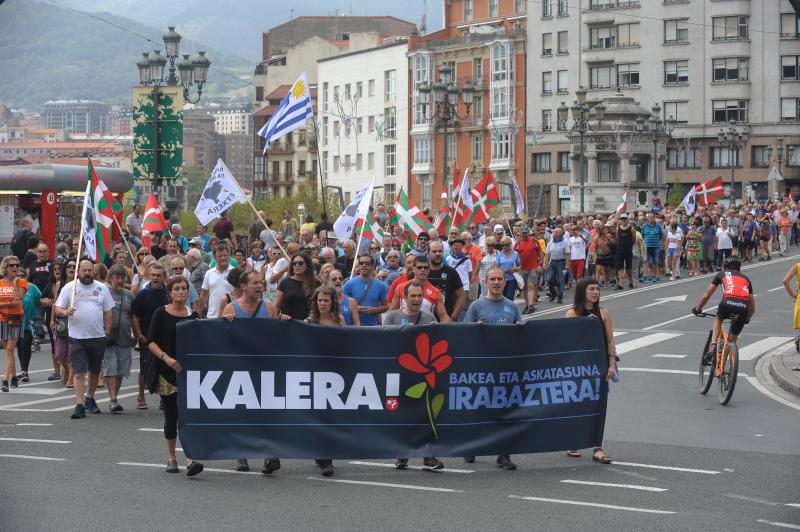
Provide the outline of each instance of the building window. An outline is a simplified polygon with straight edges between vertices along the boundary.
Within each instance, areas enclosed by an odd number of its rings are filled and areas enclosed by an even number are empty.
[[[790,145],[787,147],[788,151],[788,155],[787,166],[800,166],[800,145]]]
[[[509,113],[508,110],[509,105],[508,102],[508,94],[501,90],[493,91],[492,115],[495,119],[507,117]]]
[[[800,98],[781,98],[781,121],[796,121],[800,120]]]
[[[384,83],[385,101],[389,102],[395,100],[396,96],[396,70],[388,70],[384,72]]]
[[[552,33],[542,33],[542,49],[541,56],[547,56],[552,55]]]
[[[363,132],[363,117],[358,117],[357,120],[357,132],[358,134],[362,134]]]
[[[363,82],[357,82],[356,85],[356,89],[355,96],[360,99],[363,98]]]
[[[698,148],[667,148],[667,168],[672,169],[693,169],[701,167],[701,150]]]
[[[562,152],[558,152],[558,172],[566,172],[571,171],[571,163],[570,152],[566,151]]]
[[[279,181],[281,180],[280,169],[280,162],[278,161],[273,161],[272,164],[272,181]]]
[[[602,49],[640,45],[639,23],[630,23],[613,26],[600,27],[591,29],[590,36],[591,48],[596,49]]]
[[[800,79],[800,68],[798,68],[800,63],[800,56],[796,55],[781,56],[781,75],[783,80],[795,80]]]
[[[457,146],[456,139],[455,135],[448,137],[447,142],[447,161],[455,161],[457,153]]]
[[[622,47],[639,45],[640,41],[639,28],[639,23],[632,23],[630,24],[621,24],[617,26],[618,46]]]
[[[464,0],[464,20],[469,21],[473,20],[473,0]]]
[[[322,124],[322,144],[323,146],[327,146],[328,142],[328,117],[323,117]]]
[[[800,16],[794,13],[781,13],[781,37],[795,38],[800,37]]]
[[[749,17],[744,15],[737,15],[733,16],[712,17],[712,40],[740,40],[748,38],[748,29]]]
[[[489,16],[492,17],[497,17],[499,14],[499,0],[489,0]]]
[[[640,0],[590,0],[590,9],[597,10],[608,9],[622,7],[626,7],[637,6],[640,4]]]
[[[432,161],[430,139],[426,137],[415,138],[414,145],[414,158],[415,164],[430,164]]]
[[[473,112],[473,120],[475,120],[477,124],[481,125],[483,118],[483,96],[477,95],[473,97],[473,104],[472,108]]]
[[[729,58],[721,58],[713,59],[713,81],[717,82],[734,81],[746,81],[748,78],[748,58],[744,57],[733,57]]]
[[[299,160],[298,165],[298,176],[305,176],[306,172],[306,161],[304,160]]]
[[[677,61],[664,61],[664,84],[675,84],[688,83],[688,60],[681,60]]]
[[[472,140],[472,160],[479,161],[483,161],[483,136],[479,134],[480,135],[473,135]]]
[[[561,16],[567,16],[569,7],[568,6],[568,0],[558,0],[558,15]]]
[[[397,171],[396,150],[396,145],[390,144],[384,145],[384,176],[395,176]]]
[[[357,170],[361,170],[363,165],[363,158],[361,153],[357,153],[356,156],[356,168]]]
[[[751,167],[758,168],[764,168],[769,166],[769,155],[768,146],[752,146]]]
[[[422,186],[422,209],[431,209],[432,195],[432,183],[426,181]]]
[[[598,181],[603,182],[614,182],[619,181],[618,168],[619,167],[618,160],[614,159],[610,159],[598,158]]]
[[[384,136],[387,138],[396,139],[397,128],[396,107],[390,107],[385,109],[384,114]]]
[[[664,43],[673,43],[688,42],[688,19],[673,19],[664,21]]]
[[[545,17],[550,17],[552,16],[552,12],[553,0],[542,0],[542,16]]]
[[[592,28],[590,32],[591,40],[591,48],[595,49],[616,48],[616,36],[615,27],[611,26],[609,27]]]
[[[396,185],[394,184],[385,183],[383,191],[384,191],[383,198],[384,196],[384,203],[389,204],[395,201],[396,197]]]
[[[345,100],[350,100],[352,96],[351,95],[351,83],[350,85],[349,83],[345,85]]]
[[[370,79],[369,81],[368,79],[368,97],[372,97],[374,96],[375,88],[375,81],[374,79]]]
[[[532,154],[532,167],[534,172],[539,173],[551,173],[551,165],[550,163],[551,155],[548,151],[548,153],[536,153]]]
[[[477,58],[473,58],[472,66],[473,78],[473,84],[482,84],[482,76],[483,58],[479,57]]]
[[[547,71],[542,73],[542,94],[552,94],[552,71]]]
[[[328,104],[329,90],[329,86],[328,82],[324,82],[323,85],[323,111],[327,112],[329,108]]]
[[[340,129],[340,122],[336,119],[333,123],[333,137],[335,138],[339,137]]]
[[[323,150],[322,155],[322,169],[325,175],[327,175],[328,171],[328,152]]]
[[[616,67],[612,66],[605,66],[603,67],[593,67],[590,69],[591,79],[591,88],[596,89],[609,88],[614,86],[616,81]]]
[[[374,115],[370,115],[368,118],[368,133],[373,133],[375,129],[375,119]]]
[[[664,120],[674,120],[678,123],[688,123],[688,102],[684,101],[674,101],[670,102],[664,102],[663,107],[664,111]]]
[[[568,31],[559,31],[557,34],[557,52],[560,54],[568,54]]]
[[[711,168],[730,168],[733,161],[735,167],[740,167],[740,151],[738,148],[734,150],[727,147],[710,147],[711,163]]]
[[[637,86],[640,84],[639,77],[639,64],[617,64],[618,78],[618,87],[631,86]]]
[[[552,110],[548,109],[542,111],[542,131],[552,131]]]
[[[340,163],[340,156],[336,155],[334,156],[333,157],[333,172],[337,172],[339,171]]]
[[[568,90],[568,70],[559,70],[557,73],[557,93],[566,93]]]
[[[525,0],[515,0],[515,13],[521,13],[525,12]]]
[[[726,123],[730,121],[741,122],[748,122],[748,100],[712,100],[713,116],[713,123]]]
[[[508,75],[508,50],[504,44],[498,44],[493,49],[494,54],[493,67],[493,77],[494,81],[503,81],[507,79]]]
[[[369,152],[368,155],[368,170],[374,170],[375,168],[375,156],[374,152]]]

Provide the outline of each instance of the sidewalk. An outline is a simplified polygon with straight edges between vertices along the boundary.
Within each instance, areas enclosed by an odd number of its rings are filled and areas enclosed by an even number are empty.
[[[800,363],[800,354],[797,353],[794,342],[787,347],[783,348],[769,358],[768,367],[769,374],[776,384],[800,400],[800,371],[792,371],[791,367],[797,367]]]

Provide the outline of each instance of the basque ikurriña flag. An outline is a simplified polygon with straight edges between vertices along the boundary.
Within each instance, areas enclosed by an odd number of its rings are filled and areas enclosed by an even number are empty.
[[[83,236],[87,254],[92,260],[103,261],[111,247],[111,233],[110,228],[114,221],[114,215],[122,211],[122,207],[116,200],[113,195],[96,173],[90,158],[88,164],[87,189],[84,202],[84,219]]]

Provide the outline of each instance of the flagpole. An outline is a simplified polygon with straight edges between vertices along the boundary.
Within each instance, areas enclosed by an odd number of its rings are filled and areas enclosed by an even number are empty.
[[[284,248],[280,243],[275,234],[260,214],[248,196],[244,192],[233,174],[229,170],[223,161],[221,161],[226,170],[235,184],[254,212],[256,216],[270,233],[272,235],[273,239],[281,251],[288,261],[292,261]]]
[[[320,142],[318,125],[316,117],[316,114],[312,114],[313,124],[314,122],[315,137],[315,141],[317,156],[317,164],[320,180],[322,191],[322,195],[323,213],[327,216],[327,199],[325,181],[322,173],[321,158],[319,146]]]
[[[75,300],[77,292],[77,281],[81,255],[83,244],[83,236],[86,220],[86,202],[89,201],[88,196],[90,189],[89,182],[87,182],[87,187],[84,200],[84,205],[82,209],[80,230],[79,233],[79,239],[76,257],[76,265],[73,280],[73,286],[70,307],[74,309],[75,307]]]
[[[367,222],[366,215],[362,218],[363,222],[359,236],[357,242],[356,253],[356,257],[354,261],[353,266],[351,269],[351,279],[354,275],[355,269],[357,265],[358,261],[358,250],[360,250],[364,232],[364,226]],[[374,191],[374,188],[370,188],[370,198],[369,205],[371,205]],[[359,220],[357,219],[354,224],[355,226]],[[369,212],[367,209],[367,215]]]
[[[134,266],[136,266],[137,271],[141,274],[140,268],[136,264],[135,255],[118,221],[116,217],[117,216],[113,216],[113,220],[117,227],[120,232],[120,235],[124,243],[125,244],[130,255]]]

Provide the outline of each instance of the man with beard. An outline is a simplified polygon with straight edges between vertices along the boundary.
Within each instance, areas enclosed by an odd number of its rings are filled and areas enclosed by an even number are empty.
[[[465,294],[462,281],[457,271],[444,263],[444,249],[442,244],[439,240],[430,242],[429,247],[430,272],[427,280],[444,294],[444,304],[448,315],[452,321],[458,321],[459,316],[465,304]],[[447,321],[446,316],[437,316],[439,322]]]
[[[55,309],[57,317],[68,317],[69,339],[69,350],[73,372],[73,381],[76,405],[71,418],[76,419],[84,418],[87,412],[99,414],[100,411],[94,398],[96,388],[103,361],[106,344],[106,338],[112,329],[112,312],[115,302],[108,288],[94,279],[94,264],[89,260],[82,260],[79,264],[78,283],[76,287],[74,280],[66,284],[60,292]],[[89,373],[88,388],[84,399],[84,380],[87,369]]]
[[[144,394],[145,386],[144,378],[147,365],[150,361],[151,355],[147,347],[147,336],[149,332],[151,319],[156,310],[169,303],[165,289],[166,275],[166,270],[161,264],[153,262],[148,267],[150,281],[149,285],[137,293],[131,308],[131,323],[134,334],[139,346],[140,358],[139,387],[137,403],[137,409],[144,410],[148,408]]]

